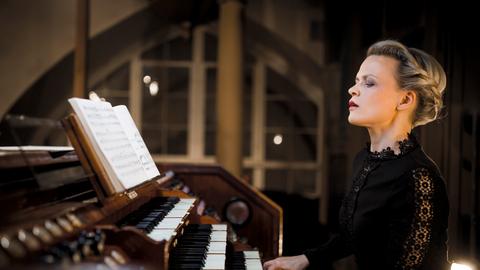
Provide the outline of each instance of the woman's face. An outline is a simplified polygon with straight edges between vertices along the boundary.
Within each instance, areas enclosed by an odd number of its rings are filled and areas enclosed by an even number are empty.
[[[403,91],[399,87],[395,77],[398,61],[390,57],[373,55],[367,57],[363,62],[357,74],[355,84],[348,91],[351,96],[349,103],[349,111],[348,122],[354,125],[366,127],[386,127],[391,124],[397,112],[396,108],[402,96]]]

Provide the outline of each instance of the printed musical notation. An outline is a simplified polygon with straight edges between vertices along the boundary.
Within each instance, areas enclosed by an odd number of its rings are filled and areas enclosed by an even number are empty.
[[[137,155],[138,159],[143,167],[148,178],[150,179],[160,174],[147,148],[145,143],[142,138],[126,106],[120,105],[113,108],[120,120],[123,126],[123,129],[127,135]]]
[[[87,134],[92,137],[92,142],[97,149],[99,149],[100,157],[106,168],[107,173],[112,179],[116,190],[128,189],[137,185],[159,174],[157,169],[126,107],[122,106],[111,107],[111,103],[86,100],[84,99],[73,98],[69,100],[78,116],[85,128]],[[150,157],[150,159],[143,157],[142,156]]]

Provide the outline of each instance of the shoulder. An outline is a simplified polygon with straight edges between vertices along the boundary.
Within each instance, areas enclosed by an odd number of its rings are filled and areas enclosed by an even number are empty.
[[[420,181],[422,179],[427,180],[425,179],[430,179],[430,181],[436,180],[443,179],[442,175],[438,167],[434,161],[424,151],[421,146],[414,151],[407,157],[408,161],[408,165],[405,172],[406,175],[414,180]]]
[[[404,162],[403,170],[400,177],[402,179],[397,184],[413,192],[416,196],[420,196],[429,194],[438,193],[445,194],[445,181],[438,167],[432,159],[424,152],[422,148],[419,148],[407,156]]]
[[[433,177],[433,176],[442,178],[441,172],[440,171],[436,163],[425,153],[421,147],[408,156],[409,161],[409,170],[410,170],[412,174],[416,172],[418,174],[428,174]]]

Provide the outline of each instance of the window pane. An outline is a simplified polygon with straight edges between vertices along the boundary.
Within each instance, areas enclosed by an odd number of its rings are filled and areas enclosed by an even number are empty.
[[[142,111],[142,127],[144,131],[144,137],[150,136],[146,141],[150,150],[150,143],[155,146],[150,151],[155,153],[164,154],[186,154],[187,143],[188,105],[189,68],[155,67],[144,67],[144,76],[147,75],[151,77],[151,81],[144,84],[143,90]]]
[[[168,130],[167,135],[167,154],[186,154],[186,147],[187,135],[186,126],[185,128],[178,130]]]
[[[181,124],[185,126],[187,126],[187,120],[188,106],[187,99],[185,98],[170,98],[168,104],[168,108],[170,109],[166,111],[167,117],[167,122],[169,125],[174,124]]]
[[[207,155],[211,156],[215,155],[216,139],[216,131],[212,130],[206,130],[205,141],[205,155]]]
[[[216,92],[216,77],[217,75],[216,68],[208,68],[206,72],[206,122],[207,128],[209,127],[213,129],[216,125],[216,98],[215,100]]]
[[[284,193],[287,189],[288,177],[288,170],[282,169],[267,169],[265,175],[266,179],[265,184],[265,190],[274,191],[284,191]]]
[[[303,91],[291,83],[285,78],[274,71],[269,69],[267,73],[268,86],[266,99],[266,159],[271,160],[298,161],[315,161],[317,156],[317,119],[318,109],[315,103],[306,96]],[[273,143],[275,136],[282,136],[282,142],[277,144]]]
[[[143,93],[143,101],[142,105],[143,109],[143,122],[148,124],[163,123],[162,126],[166,124],[186,124],[188,112],[188,96],[189,70],[186,68],[149,67],[144,69],[144,75],[149,75],[151,78],[151,83],[144,84]],[[154,86],[151,84],[157,84]]]
[[[218,41],[217,37],[211,34],[207,33],[205,35],[205,48],[204,53],[205,57],[205,61],[216,61],[217,59],[217,51]]]
[[[317,143],[317,134],[301,133],[297,133],[296,131],[293,135],[293,142],[294,146],[293,153],[293,160],[298,161],[316,161]]]
[[[147,51],[142,54],[142,59],[157,60],[191,60],[192,56],[191,53],[192,47],[190,38],[176,37],[178,38],[173,39],[169,41],[159,45],[154,48]]]
[[[150,153],[164,153],[167,151],[164,147],[165,143],[163,143],[162,138],[164,138],[166,134],[162,134],[161,130],[145,126],[142,126],[142,136],[148,149]]]
[[[208,129],[207,128],[205,137],[205,155],[211,156],[215,155],[216,143],[216,130]],[[251,151],[250,148],[251,142],[251,138],[250,131],[248,130],[244,130],[243,135],[244,133],[243,137],[242,152],[243,156],[249,156]]]
[[[271,100],[267,102],[267,108],[266,123],[267,127],[289,127],[292,121],[289,106],[289,102],[285,100]]]
[[[180,96],[187,97],[188,93],[189,77],[189,69],[181,67],[144,67],[144,76],[149,75],[151,80],[149,83],[144,83],[144,95],[149,95],[154,96],[160,94],[167,94],[170,96]],[[152,83],[156,83],[158,86],[158,93],[156,94],[150,87]]]
[[[266,160],[289,160],[289,154],[291,151],[292,144],[291,137],[288,133],[286,133],[281,130],[277,132],[267,132],[266,137],[265,143],[266,147]]]
[[[291,104],[291,109],[293,116],[293,123],[296,128],[317,128],[317,109],[316,105],[312,102],[307,100],[294,100]]]
[[[166,109],[163,106],[164,103],[166,103],[162,97],[162,95],[158,95],[154,96],[144,95],[142,102],[142,120],[143,126],[154,126],[158,128],[166,125],[165,114]]]
[[[294,188],[293,192],[300,193],[315,192],[316,180],[316,171],[314,170],[291,170],[290,172],[292,177],[292,181],[294,181],[294,183],[293,188]]]
[[[251,75],[250,77],[251,72],[251,68],[247,68],[247,70],[245,70],[245,78],[243,87],[243,108],[242,106],[243,112],[243,126],[244,130],[250,130],[251,126],[252,116],[252,88]]]

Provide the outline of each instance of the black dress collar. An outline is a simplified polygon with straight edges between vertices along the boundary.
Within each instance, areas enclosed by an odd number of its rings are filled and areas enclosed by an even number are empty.
[[[412,133],[408,133],[408,135],[406,139],[397,142],[399,145],[400,153],[396,155],[391,147],[388,147],[379,151],[370,151],[370,148],[371,144],[369,141],[366,145],[366,151],[368,152],[368,156],[370,159],[377,160],[389,160],[398,158],[403,156],[417,148],[419,145],[415,137]]]

